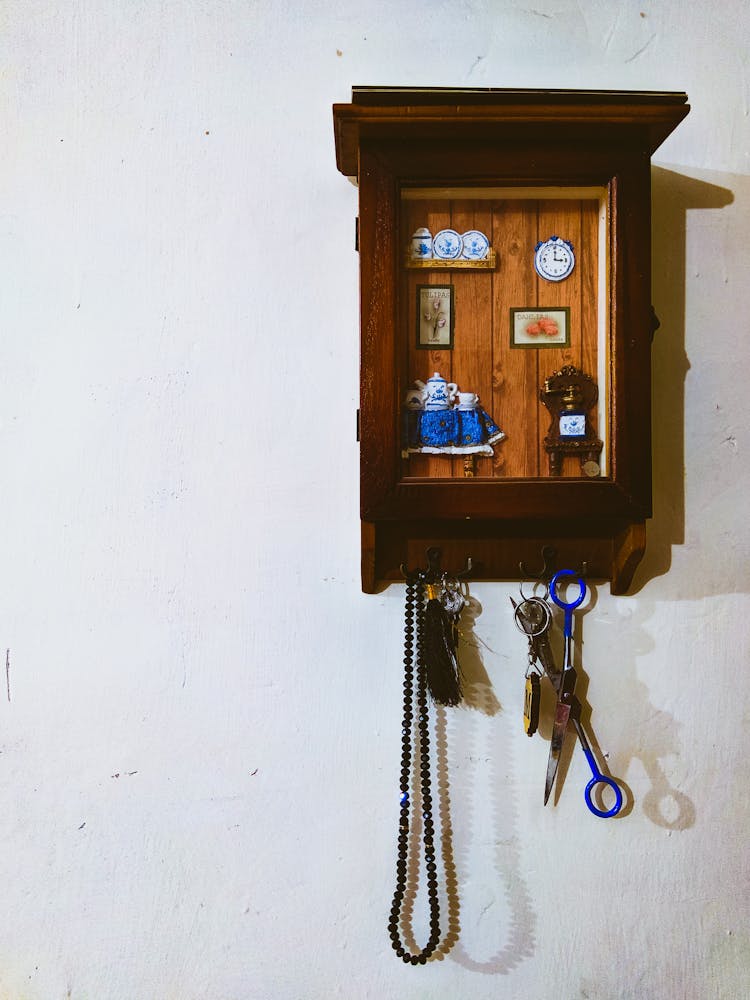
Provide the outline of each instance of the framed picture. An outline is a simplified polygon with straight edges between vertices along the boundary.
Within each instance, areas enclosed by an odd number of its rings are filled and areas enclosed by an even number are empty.
[[[417,315],[416,320],[417,340],[416,345],[418,349],[439,350],[443,349],[450,350],[453,346],[454,314],[454,285],[416,285],[416,299]]]
[[[570,346],[570,307],[557,307],[548,309],[522,308],[510,308],[510,347],[515,348],[531,348],[535,349]]]

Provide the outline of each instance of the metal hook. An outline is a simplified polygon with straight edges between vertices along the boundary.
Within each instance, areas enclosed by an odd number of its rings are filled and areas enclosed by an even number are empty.
[[[541,551],[543,562],[542,570],[538,572],[530,572],[526,568],[523,561],[519,561],[519,569],[521,576],[527,579],[532,579],[544,582],[548,582],[554,573],[555,562],[557,555],[557,551],[553,546],[545,545]]]
[[[521,577],[528,580],[533,580],[548,584],[556,570],[556,562],[558,554],[556,548],[550,545],[544,545],[541,551],[543,563],[541,570],[537,572],[530,572],[526,567],[523,561],[519,561],[519,569]],[[587,561],[583,560],[580,564],[580,569],[576,574],[583,578],[587,578]]]
[[[445,575],[441,569],[442,552],[440,548],[433,546],[427,549],[427,570],[410,571],[403,562],[400,566],[401,572],[406,579],[411,581],[422,580],[428,582],[433,582]],[[466,578],[472,572],[472,557],[467,557],[466,564],[464,569],[452,575],[452,579],[459,580]]]
[[[426,551],[428,567],[427,572],[429,578],[433,580],[438,579],[441,575],[441,565],[442,551],[437,547],[430,547]]]
[[[473,566],[473,562],[471,557],[467,555],[466,563],[464,569],[458,572],[454,575],[454,579],[459,580],[465,579],[469,576],[472,571]]]

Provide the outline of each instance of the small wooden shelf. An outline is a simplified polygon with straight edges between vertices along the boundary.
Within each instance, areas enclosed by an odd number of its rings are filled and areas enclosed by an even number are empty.
[[[497,262],[495,250],[491,249],[486,258],[479,260],[466,260],[462,259],[448,260],[432,258],[419,260],[408,257],[404,260],[406,269],[423,270],[495,270]]]
[[[538,567],[545,547],[552,546],[556,553],[556,567],[581,567],[590,580],[610,580],[612,595],[624,594],[630,586],[635,571],[645,551],[646,531],[644,522],[613,521],[604,523],[557,519],[543,523],[519,520],[513,523],[486,520],[454,522],[428,520],[416,522],[400,521],[377,524],[362,522],[362,584],[365,593],[376,593],[390,583],[403,582],[402,565],[419,565],[427,548],[434,546],[441,550],[445,566],[464,566],[470,558],[472,564],[471,580],[492,581],[520,579],[524,576],[521,566]]]

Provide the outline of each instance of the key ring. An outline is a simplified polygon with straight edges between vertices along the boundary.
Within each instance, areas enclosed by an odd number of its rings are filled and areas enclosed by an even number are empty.
[[[440,600],[447,612],[455,617],[459,615],[466,602],[464,595],[463,595],[460,582],[454,578],[448,576],[447,573],[443,573],[441,580],[441,587]]]
[[[528,598],[524,597],[523,601],[515,607],[514,614],[514,620],[516,627],[528,637],[533,638],[542,634],[548,629],[551,621],[551,612],[549,606],[546,601],[534,596]],[[542,621],[538,624],[524,614],[523,610],[528,604],[532,604],[542,611]]]

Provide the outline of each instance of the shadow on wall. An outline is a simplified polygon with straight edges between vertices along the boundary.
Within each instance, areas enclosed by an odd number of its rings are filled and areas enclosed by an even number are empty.
[[[587,601],[574,620],[574,651],[577,680],[575,692],[581,703],[581,722],[590,742],[599,768],[618,783],[623,794],[623,806],[614,821],[624,820],[638,807],[654,825],[669,830],[685,830],[695,825],[696,811],[693,801],[671,782],[668,761],[673,757],[680,758],[683,748],[679,723],[673,716],[654,705],[647,687],[638,677],[637,658],[653,650],[654,642],[644,625],[654,608],[634,614],[632,607],[625,602],[618,604],[628,636],[629,656],[622,644],[618,650],[618,669],[610,677],[609,696],[613,705],[628,705],[627,715],[603,708],[597,712],[588,700],[589,678],[585,648],[585,618],[596,609],[599,592],[597,586],[589,584]],[[570,727],[564,742],[552,801],[555,805],[563,794],[582,796],[582,788],[564,788],[568,783],[568,772],[573,756],[580,751],[575,733]],[[542,698],[538,734],[547,743],[551,741],[557,696],[546,677],[542,684]],[[639,762],[650,785],[640,801],[624,778],[634,760]],[[559,614],[549,634],[557,665],[563,662],[563,640]],[[607,746],[624,748],[623,752],[605,753],[597,734],[598,725]]]
[[[670,570],[672,545],[683,545],[685,538],[685,503],[684,486],[685,464],[685,379],[691,365],[685,351],[686,249],[687,211],[698,209],[719,209],[733,203],[734,195],[729,189],[658,167],[652,167],[652,292],[654,308],[661,324],[654,337],[652,353],[652,426],[653,516],[647,523],[647,543],[645,555],[636,572],[629,594],[635,594],[652,578],[666,574]]]
[[[441,941],[431,959],[439,962],[449,956],[466,970],[489,975],[507,975],[535,954],[537,914],[523,872],[516,785],[513,779],[510,727],[494,720],[503,713],[485,667],[475,624],[483,609],[478,600],[464,591],[467,602],[461,620],[460,658],[463,681],[464,711],[449,714],[442,705],[435,706],[436,815],[443,875]],[[641,617],[635,618],[627,604],[622,607],[629,633],[631,654],[612,675],[610,696],[614,705],[629,704],[629,711],[601,714],[609,746],[628,748],[608,760],[592,728],[592,707],[587,700],[589,677],[586,673],[582,618],[596,607],[598,590],[591,586],[589,603],[575,622],[575,663],[580,682],[576,690],[582,704],[581,720],[602,771],[615,777],[623,792],[624,807],[616,819],[625,819],[638,803],[624,777],[635,759],[640,762],[649,784],[640,806],[650,823],[668,830],[685,830],[695,825],[696,813],[693,801],[673,784],[663,760],[681,754],[680,723],[651,703],[648,688],[638,678],[637,659],[654,645]],[[406,949],[416,955],[421,947],[413,927],[421,875],[422,805],[417,803],[409,833],[406,889],[399,923]],[[556,784],[555,804],[569,781],[568,768],[579,739],[569,730]],[[547,683],[538,734],[546,743],[551,739],[555,696]],[[559,621],[554,638],[556,660],[562,662]],[[417,801],[421,760],[413,759]],[[565,794],[583,797],[582,787],[568,787]],[[543,776],[540,772],[537,791],[541,796]],[[462,818],[454,828],[451,814]],[[480,881],[474,875],[479,869],[484,874]]]
[[[496,769],[511,759],[508,727],[491,721],[502,711],[483,662],[475,622],[483,609],[477,599],[464,592],[466,602],[461,618],[460,656],[464,711],[450,713],[441,705],[435,705],[435,743],[437,827],[443,878],[440,925],[442,939],[430,960],[442,962],[447,956],[472,971],[490,974],[507,974],[534,953],[536,918],[521,867],[521,842],[511,781],[504,790]],[[413,926],[421,876],[422,805],[419,793],[421,762],[415,754],[412,779],[416,805],[408,831],[407,876],[399,924],[404,945],[411,954],[418,954],[420,946]],[[467,921],[474,933],[489,909],[493,911],[483,925],[492,932],[492,954],[481,960],[470,956],[460,940]],[[491,875],[478,882],[472,874],[478,861]],[[461,823],[454,830],[451,812],[461,817]],[[452,789],[450,778],[451,771],[461,778]],[[478,813],[484,826],[482,836],[477,831]]]
[[[603,753],[592,724],[593,708],[587,700],[589,677],[585,667],[586,660],[583,618],[597,606],[597,588],[592,586],[590,602],[579,617],[575,641],[578,681],[576,692],[582,703],[581,719],[590,739],[600,766],[607,773],[612,765],[611,774],[623,789],[624,807],[616,819],[624,819],[636,808],[640,808],[651,823],[664,829],[680,832],[695,825],[696,811],[693,801],[672,783],[669,762],[683,754],[682,726],[674,717],[654,704],[647,686],[638,676],[638,659],[654,649],[654,641],[645,625],[654,612],[652,604],[639,602],[637,611],[628,602],[618,602],[617,608],[622,620],[615,627],[628,636],[628,643],[618,645],[617,670],[609,675],[609,705],[628,705],[627,713],[608,710],[606,706],[596,714],[608,746],[623,748],[611,756]],[[634,761],[639,761],[650,786],[643,796],[637,797],[624,779]],[[550,735],[554,705],[552,701],[548,707],[547,731]],[[569,740],[568,761],[560,762],[567,768],[574,744]]]
[[[514,784],[508,772],[512,759],[510,730],[507,724],[488,723],[503,712],[485,668],[475,624],[483,609],[477,598],[469,597],[462,616],[461,666],[464,679],[464,702],[470,711],[454,718],[456,768],[464,771],[454,793],[454,809],[463,821],[456,833],[454,845],[467,890],[465,917],[475,936],[485,914],[489,913],[488,924],[491,930],[488,956],[472,957],[468,945],[455,934],[452,958],[460,965],[474,972],[506,975],[534,954],[536,917],[531,896],[524,878],[521,857],[521,838]],[[495,876],[479,887],[470,874],[480,856]],[[485,825],[481,834],[478,830],[478,813],[482,814]]]

